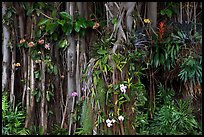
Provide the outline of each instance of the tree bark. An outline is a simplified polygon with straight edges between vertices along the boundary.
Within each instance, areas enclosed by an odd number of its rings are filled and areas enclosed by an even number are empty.
[[[149,18],[150,19],[152,23],[151,24],[152,27],[155,28],[157,24],[157,2],[148,2],[147,5],[148,3],[147,10],[147,18]]]
[[[8,81],[9,77],[8,71],[9,73],[9,67],[10,55],[8,47],[8,43],[10,39],[10,33],[8,28],[9,27],[5,25],[7,24],[2,24],[3,26],[3,44],[2,48],[3,46],[2,51],[3,58],[2,67],[3,67],[2,72],[2,92],[6,90],[8,90],[8,85],[9,85]],[[2,2],[2,18],[5,14],[7,9],[6,4],[5,2]]]
[[[127,29],[130,33],[132,31],[132,27],[133,21],[132,13],[136,4],[136,2],[126,2],[126,3],[125,7],[127,11],[126,14],[126,21]]]
[[[73,34],[71,34],[68,38],[69,45],[67,49],[67,56],[68,78],[68,91],[67,93],[69,97],[68,102],[69,106],[68,104],[68,123],[71,123],[72,123],[72,114],[71,110],[73,101],[73,98],[71,98],[70,94],[76,90],[76,80],[75,76],[76,72],[76,45],[75,38]],[[72,19],[74,19],[75,3],[76,2],[72,2],[68,3],[67,1],[66,6],[66,10],[70,15]],[[70,124],[69,129],[69,136],[71,133],[71,124]]]

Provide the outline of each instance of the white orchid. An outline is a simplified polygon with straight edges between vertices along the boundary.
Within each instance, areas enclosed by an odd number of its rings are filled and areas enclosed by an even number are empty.
[[[120,84],[120,88],[121,92],[123,92],[125,95],[126,91],[127,86],[123,85],[125,84]]]
[[[124,119],[124,118],[121,114],[118,118],[119,121],[123,121]]]

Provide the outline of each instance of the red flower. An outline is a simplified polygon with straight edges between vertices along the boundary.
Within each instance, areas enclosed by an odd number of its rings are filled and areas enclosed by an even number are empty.
[[[162,20],[159,24],[159,26],[158,30],[159,30],[158,35],[158,39],[160,42],[164,34],[164,26],[165,24]]]

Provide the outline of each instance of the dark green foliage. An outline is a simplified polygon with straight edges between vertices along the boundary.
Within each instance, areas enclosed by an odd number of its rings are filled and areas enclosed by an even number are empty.
[[[19,106],[18,104],[15,108],[15,110],[12,110],[11,106],[8,101],[7,96],[6,94],[3,94],[2,99],[2,134],[5,135],[27,135],[31,132],[28,129],[24,128],[23,124],[24,124],[25,117],[25,113],[24,112],[19,110]]]
[[[59,126],[55,124],[54,125],[52,128],[52,130],[50,134],[51,135],[68,135],[67,129],[62,128]]]
[[[90,135],[92,134],[93,126],[93,116],[92,118],[93,114],[91,104],[91,103],[86,100],[83,103],[81,117],[81,126],[82,126],[81,128],[77,128],[76,132],[73,134],[82,135]]]
[[[98,79],[98,82],[96,86],[96,90],[98,97],[99,103],[102,110],[105,106],[105,100],[106,90],[104,81],[102,79]]]
[[[174,101],[173,99],[174,91],[169,89],[165,90],[162,85],[159,86],[159,90],[157,101],[157,108],[155,112],[153,120],[149,120],[150,125],[149,132],[150,134],[157,135],[191,135],[202,134],[201,129],[192,113],[192,109],[193,110],[190,106],[190,105],[189,101],[185,100],[180,100]]]
[[[202,82],[202,58],[201,61],[199,61],[195,60],[192,56],[188,56],[190,57],[186,58],[184,62],[181,66],[181,70],[178,76],[179,76],[181,80],[185,82],[189,81],[194,84],[197,83],[200,85]]]

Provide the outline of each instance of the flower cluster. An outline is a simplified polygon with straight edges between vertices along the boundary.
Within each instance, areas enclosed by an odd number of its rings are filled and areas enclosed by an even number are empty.
[[[106,122],[108,127],[111,127],[113,124],[114,123],[116,122],[115,119],[109,120],[111,119],[107,119]]]
[[[148,23],[147,24],[151,23],[150,19],[144,19],[144,23]]]
[[[16,63],[15,65],[16,67],[20,67],[21,66],[20,63]]]
[[[41,63],[43,61],[39,59],[40,60],[35,60],[35,63]]]
[[[121,93],[122,91],[125,95],[126,91],[127,86],[124,86],[124,84],[121,84],[120,87]]]

